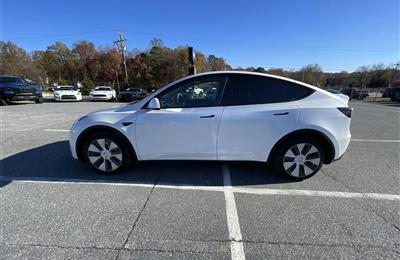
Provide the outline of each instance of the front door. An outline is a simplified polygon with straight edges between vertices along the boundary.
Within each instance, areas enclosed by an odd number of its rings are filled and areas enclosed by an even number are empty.
[[[199,160],[217,160],[216,149],[219,125],[223,110],[223,106],[219,106],[223,92],[226,80],[224,76],[218,75],[190,79],[172,86],[156,97],[160,100],[161,110],[150,110],[145,107],[139,112],[136,122],[136,138],[139,154],[141,160],[159,160],[176,159],[189,160],[194,159]]]

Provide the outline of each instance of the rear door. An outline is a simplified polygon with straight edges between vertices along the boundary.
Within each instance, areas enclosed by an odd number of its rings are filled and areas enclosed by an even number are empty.
[[[298,114],[298,109],[293,101],[303,98],[311,94],[313,90],[290,82],[269,77],[247,74],[233,74],[229,75],[223,102],[225,106],[220,125],[217,148],[217,155],[219,160],[241,160],[266,161],[270,150],[279,139],[296,128],[296,122]]]

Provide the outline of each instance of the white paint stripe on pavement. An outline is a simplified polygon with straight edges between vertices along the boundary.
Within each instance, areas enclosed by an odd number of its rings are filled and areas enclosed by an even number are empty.
[[[238,187],[230,187],[230,189],[233,193],[237,193],[257,195],[267,195],[290,196],[298,196],[321,197],[359,199],[369,199],[400,201],[400,195],[396,194],[366,193],[349,192],[329,191],[308,190],[276,189],[260,188]],[[61,184],[99,185],[120,186],[137,187],[152,188],[154,184],[136,183],[130,183],[129,181],[107,180],[75,179],[67,179],[44,177],[24,177],[4,176],[0,176],[0,181],[6,182],[27,183]],[[207,186],[185,185],[180,185],[164,183],[165,184],[159,184],[155,186],[156,188],[184,190],[205,191],[225,192],[226,188],[219,186]]]
[[[269,189],[247,188],[238,188],[236,187],[231,190],[236,193],[240,193],[256,195],[272,195],[295,196],[300,196],[323,197],[346,198],[368,198],[380,200],[395,200],[400,201],[400,195],[392,194],[367,193],[344,192],[330,191],[301,190],[279,189]]]
[[[44,129],[44,131],[49,132],[68,132],[71,130],[63,129]]]
[[[386,139],[388,140],[371,139],[351,139],[351,141],[356,142],[378,142],[393,143],[400,143],[400,140],[390,140]]]
[[[232,188],[230,173],[227,165],[223,165],[222,168],[223,174],[224,188],[224,192],[226,205],[226,209],[227,221],[229,233],[229,237],[231,241],[231,256],[232,260],[240,260],[238,259],[244,260],[245,258],[244,250],[241,233],[239,220],[236,205],[234,195]]]

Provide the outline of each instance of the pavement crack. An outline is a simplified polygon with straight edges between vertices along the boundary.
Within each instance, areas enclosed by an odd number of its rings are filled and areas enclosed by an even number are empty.
[[[369,248],[383,249],[388,250],[395,251],[394,249],[383,246],[371,244],[359,244],[352,242],[348,244],[337,244],[317,243],[306,243],[302,242],[272,241],[252,241],[244,240],[241,242],[248,244],[267,244],[280,246],[284,245],[299,246],[304,246],[325,247],[332,247],[330,248],[341,247],[352,248],[359,249],[368,247]]]
[[[386,223],[392,226],[397,230],[400,231],[400,227],[390,221],[385,217],[376,211],[370,206],[361,204],[361,203],[356,200],[354,200],[354,204],[355,203],[359,206],[365,211],[371,213],[380,218]],[[358,192],[357,190],[356,190],[352,187],[335,178],[331,176],[325,172],[321,170],[321,172],[329,178],[340,184],[348,189],[353,192]],[[367,198],[371,198],[363,192],[359,192],[360,193],[365,197]],[[376,203],[378,202],[371,201],[371,203],[373,203],[376,205],[380,205]]]
[[[165,249],[145,248],[135,248],[133,249],[125,248],[121,250],[125,250],[131,252],[152,252],[167,253],[171,253],[190,254],[203,254],[206,252],[204,251],[184,250],[175,249],[171,250]]]
[[[97,250],[118,250],[118,248],[108,247],[88,246],[73,246],[53,245],[43,244],[37,243],[39,244],[31,243],[24,243],[20,244],[12,243],[8,243],[5,245],[9,246],[22,247],[36,247],[49,248],[66,249],[85,250],[92,250],[90,249]]]
[[[117,260],[119,256],[122,249],[126,249],[125,247],[138,222],[148,203],[153,192],[155,188],[158,183],[161,176],[161,173],[160,173],[155,181],[155,182],[150,191],[143,206],[140,210],[138,215],[133,224],[126,238],[121,246],[121,247],[118,248],[118,251],[114,259]]]

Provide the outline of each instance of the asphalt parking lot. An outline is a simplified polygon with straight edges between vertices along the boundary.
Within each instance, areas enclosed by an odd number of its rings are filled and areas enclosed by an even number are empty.
[[[398,104],[387,102],[375,103],[353,102],[352,141],[347,152],[341,160],[330,165],[325,165],[317,175],[304,181],[298,182],[280,177],[262,163],[195,162],[165,162],[141,163],[119,175],[111,176],[99,175],[85,165],[71,158],[67,141],[69,128],[75,119],[91,111],[114,106],[119,104],[102,102],[58,103],[47,102],[43,104],[22,104],[0,107],[1,152],[0,171],[0,259],[29,259],[33,258],[52,259],[158,259],[162,258],[237,259],[298,259],[400,259],[399,187],[400,127],[400,109]]]

